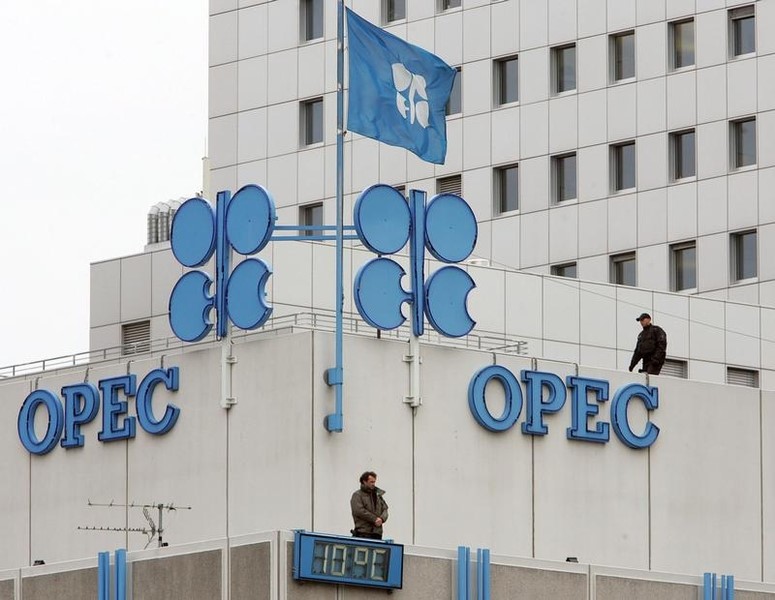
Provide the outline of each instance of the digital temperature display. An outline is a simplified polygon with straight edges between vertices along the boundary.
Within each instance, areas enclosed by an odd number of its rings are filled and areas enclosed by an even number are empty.
[[[403,545],[376,540],[319,534],[297,531],[295,535],[294,560],[294,578],[298,579],[381,588],[402,588]]]

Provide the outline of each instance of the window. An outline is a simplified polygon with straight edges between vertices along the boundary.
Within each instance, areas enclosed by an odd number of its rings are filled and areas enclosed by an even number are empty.
[[[324,33],[323,0],[301,0],[301,20],[302,40],[307,41],[322,38]]]
[[[610,46],[612,70],[612,81],[618,81],[635,77],[635,36],[633,31],[619,34],[611,36]]]
[[[436,186],[437,190],[437,194],[448,193],[454,194],[462,196],[462,180],[460,175],[446,177],[437,179]]]
[[[736,367],[727,367],[726,382],[733,385],[738,385],[757,388],[759,387],[759,372],[755,370]]]
[[[323,142],[323,98],[312,99],[301,103],[301,135],[302,145],[310,145]]]
[[[313,226],[318,227],[323,225],[323,203],[316,203],[314,204],[306,205],[300,207],[299,221],[301,225],[309,227]],[[302,237],[324,235],[323,231],[306,230],[299,233]]]
[[[498,106],[519,101],[518,74],[518,56],[510,57],[499,59],[494,62],[495,69],[494,76],[495,87],[494,94],[496,100],[495,104]]]
[[[672,170],[671,174],[673,181],[694,177],[696,173],[696,158],[695,135],[694,130],[672,133],[670,137],[671,144],[670,149]]]
[[[636,256],[635,251],[623,254],[617,255],[611,257],[611,282],[619,285],[636,286]]]
[[[496,214],[500,214],[511,211],[518,210],[519,206],[519,177],[518,164],[500,167],[495,169],[494,187],[495,191],[496,203],[495,210]]]
[[[575,45],[570,45],[552,49],[554,77],[554,93],[560,93],[576,90],[576,50]]]
[[[557,156],[552,158],[552,171],[554,202],[560,202],[577,198],[576,183],[576,154],[572,153],[567,155]]]
[[[676,359],[666,359],[664,363],[660,375],[686,379],[688,376],[688,372],[687,361]]]
[[[696,245],[694,241],[671,246],[671,267],[672,291],[678,291],[694,289],[697,287],[696,280]]]
[[[756,48],[755,39],[755,20],[754,5],[734,9],[729,11],[729,27],[730,49],[730,56],[735,57],[755,52]]]
[[[732,122],[730,130],[731,136],[732,158],[732,168],[738,168],[745,167],[751,165],[755,165],[757,160],[756,151],[756,118],[751,118]]]
[[[732,277],[733,281],[740,281],[757,277],[757,232],[755,230],[742,232],[731,234],[731,247]]]
[[[150,319],[138,322],[123,324],[121,328],[121,351],[122,355],[129,355],[150,351]]]
[[[461,85],[462,72],[460,67],[456,67],[456,73],[451,91],[445,110],[445,115],[451,115],[460,114],[462,110]]]
[[[406,0],[384,0],[383,7],[384,23],[390,23],[396,21],[402,20],[406,18]]]
[[[619,144],[611,146],[612,170],[612,188],[616,191],[635,188],[636,184],[635,141]]]
[[[694,65],[695,61],[694,30],[694,20],[690,19],[669,24],[671,51],[671,65],[673,69],[678,69]]]
[[[461,0],[439,0],[439,10],[443,11],[455,8],[459,8],[461,5]]]
[[[557,276],[572,278],[577,278],[577,266],[575,262],[573,263],[569,263],[558,265],[553,265],[551,268],[551,274]]]

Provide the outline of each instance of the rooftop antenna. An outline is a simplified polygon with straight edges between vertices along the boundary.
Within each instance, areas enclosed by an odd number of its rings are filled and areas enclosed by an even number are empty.
[[[122,503],[117,503],[112,500],[108,503],[96,503],[87,498],[87,506],[92,507],[123,508],[141,508],[149,527],[123,527],[101,526],[78,526],[77,530],[94,531],[105,531],[122,532],[141,533],[147,536],[148,540],[144,548],[148,548],[156,535],[159,549],[166,545],[163,541],[163,515],[164,511],[191,510],[192,506],[178,506],[173,503],[150,503],[146,504],[133,502],[128,504]],[[151,516],[149,509],[157,509],[157,515],[158,527]]]

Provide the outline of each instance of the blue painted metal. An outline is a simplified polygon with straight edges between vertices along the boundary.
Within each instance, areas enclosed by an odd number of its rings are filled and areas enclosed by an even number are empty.
[[[523,433],[534,435],[544,435],[548,433],[548,428],[543,421],[543,414],[548,413],[556,413],[564,406],[566,398],[566,391],[564,382],[555,374],[546,372],[521,370],[521,378],[526,384],[526,392],[525,396],[526,408],[525,422],[521,425]],[[549,390],[548,400],[544,401],[544,387]]]
[[[721,574],[721,600],[734,600],[734,575],[725,575]]]
[[[120,399],[118,391],[122,390],[122,398],[128,398],[135,395],[136,389],[136,375],[132,374],[105,379],[98,381],[102,396],[102,428],[98,435],[98,441],[110,441],[134,438],[136,430],[136,418],[129,416],[125,417],[121,424],[119,423],[120,417],[128,412],[128,401]]]
[[[64,419],[64,435],[61,441],[61,446],[67,448],[84,446],[85,438],[80,432],[80,427],[94,419],[99,411],[100,398],[99,391],[93,383],[88,382],[62,387],[62,394],[65,400]]]
[[[608,400],[609,390],[609,385],[607,381],[574,376],[567,376],[566,380],[567,386],[571,388],[573,393],[572,412],[572,426],[566,429],[566,434],[568,439],[605,443],[609,441],[609,423],[597,422],[593,430],[589,430],[589,418],[598,414],[599,410],[598,402],[603,402]],[[589,392],[593,393],[597,401],[593,403],[589,402]]]
[[[650,421],[647,421],[643,434],[639,435],[632,431],[626,416],[629,402],[634,398],[640,398],[648,410],[654,410],[658,408],[658,389],[640,384],[629,384],[617,390],[612,401],[611,412],[611,425],[615,433],[624,444],[636,449],[645,448],[652,445],[658,437],[660,429]]]
[[[17,429],[21,442],[28,451],[33,454],[43,455],[51,451],[56,445],[61,436],[65,420],[62,405],[54,394],[47,390],[36,390],[28,395],[22,404],[17,421]],[[34,424],[36,411],[44,405],[49,415],[46,432],[41,439],[37,437]]]
[[[469,580],[470,566],[470,548],[465,546],[458,546],[457,575],[457,600],[470,600],[470,584]]]
[[[212,329],[214,323],[209,313],[214,312],[217,337],[222,338],[227,336],[229,320],[242,329],[253,329],[262,325],[271,314],[272,309],[265,303],[265,288],[272,270],[260,259],[247,259],[231,272],[231,249],[243,255],[253,254],[263,249],[272,237],[276,215],[274,200],[262,186],[246,185],[232,197],[229,191],[218,192],[215,210],[202,198],[190,198],[178,209],[173,221],[171,244],[176,259],[186,267],[203,267],[215,254],[215,273],[213,277],[201,271],[194,271],[184,274],[175,285],[169,298],[169,314],[170,324],[176,336],[185,341],[193,342],[204,338]]]
[[[401,283],[405,271],[395,260],[380,257],[365,264],[356,275],[354,294],[359,313],[371,325],[380,329],[393,329],[404,323],[401,308],[404,303],[411,304],[412,334],[419,337],[423,334],[425,317],[435,330],[448,337],[460,337],[470,332],[475,324],[467,309],[467,298],[475,284],[468,273],[456,266],[443,267],[425,281],[425,248],[438,259],[448,263],[463,261],[473,250],[477,236],[476,220],[471,210],[461,197],[449,194],[435,196],[426,206],[426,195],[423,191],[411,190],[408,204],[401,194],[389,186],[379,184],[368,188],[360,195],[355,205],[353,218],[358,235],[366,247],[380,256],[397,253],[409,241],[410,291],[405,290]],[[395,265],[388,269],[387,262]]]
[[[127,600],[127,564],[126,557],[127,553],[126,549],[117,549],[114,554],[115,560],[115,567],[114,590],[113,600]]]
[[[109,552],[98,552],[98,600],[110,600],[110,577]]]
[[[468,396],[470,410],[476,421],[482,426],[491,431],[498,432],[507,430],[515,424],[522,410],[523,400],[521,388],[518,381],[511,371],[499,365],[490,365],[477,371],[469,383]],[[485,391],[488,383],[493,380],[498,381],[503,386],[504,394],[504,409],[500,417],[494,417],[490,412],[485,400]]]
[[[138,388],[136,400],[136,405],[138,421],[143,430],[154,435],[161,435],[167,433],[175,424],[179,416],[180,410],[175,404],[168,404],[163,415],[159,420],[154,416],[152,399],[154,387],[161,382],[167,390],[174,391],[179,390],[179,367],[173,367],[167,370],[155,369],[145,376]]]
[[[477,600],[490,600],[490,553],[489,549],[477,548]]]
[[[716,578],[716,574],[709,572],[705,572],[703,576],[703,600],[715,600]]]
[[[336,318],[335,341],[335,367],[326,371],[326,382],[335,389],[335,408],[333,413],[327,415],[324,420],[325,429],[330,432],[341,432],[343,428],[343,314],[344,297],[343,276],[343,253],[344,231],[343,216],[344,156],[344,0],[338,0],[337,5],[337,126],[336,149],[336,260],[335,304]]]

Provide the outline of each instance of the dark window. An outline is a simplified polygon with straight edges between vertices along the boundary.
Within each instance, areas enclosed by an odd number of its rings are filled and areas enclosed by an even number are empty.
[[[611,259],[611,279],[613,284],[632,286],[636,286],[636,254],[633,252],[614,256]]]
[[[687,361],[678,359],[665,359],[660,375],[687,379],[688,375],[688,368]]]
[[[553,166],[554,198],[555,202],[561,202],[566,200],[575,199],[577,196],[577,187],[576,183],[577,179],[576,153],[553,157],[552,162]]]
[[[460,175],[446,177],[437,179],[436,186],[437,190],[437,194],[448,193],[454,194],[462,196],[462,180]]]
[[[738,168],[756,164],[757,159],[756,154],[756,120],[754,118],[732,122],[731,133],[733,150],[732,155],[733,168]]]
[[[734,385],[738,385],[757,388],[759,387],[759,372],[755,370],[733,367],[727,367],[726,383]]]
[[[739,233],[732,234],[732,254],[733,266],[732,264],[733,277],[735,281],[743,280],[757,277],[757,235],[756,231],[748,231]]]
[[[571,45],[552,49],[553,62],[554,66],[554,93],[560,93],[576,89],[576,49],[575,45]]]
[[[695,134],[694,129],[690,131],[679,132],[671,135],[672,169],[672,173],[673,181],[696,176],[696,163]]]
[[[731,52],[732,56],[738,56],[755,52],[756,48],[755,39],[755,15],[753,6],[747,6],[738,8],[729,11],[731,42]]]
[[[304,145],[308,145],[323,142],[323,98],[318,98],[312,100],[301,102],[301,118],[302,140]]]
[[[495,60],[495,90],[496,106],[519,101],[518,72],[518,57],[515,56],[506,58]]]
[[[456,70],[456,74],[454,79],[452,88],[445,110],[446,115],[452,115],[461,113],[462,109],[461,84],[462,74],[461,69],[459,66]]]
[[[679,291],[696,288],[696,246],[694,242],[678,244],[671,247],[672,269],[672,287],[673,291]]]
[[[494,181],[496,197],[496,213],[498,214],[516,210],[519,208],[519,179],[518,164],[495,168],[495,181]]]
[[[611,36],[611,49],[613,61],[613,80],[616,81],[635,77],[635,37],[634,32],[628,32]]]
[[[694,24],[694,19],[670,23],[672,51],[672,68],[677,69],[693,65],[695,64]]]
[[[560,265],[553,265],[551,268],[551,274],[557,276],[572,278],[577,278],[577,267],[576,263],[567,263]]]
[[[634,188],[636,184],[635,142],[629,142],[612,146],[613,188],[617,191]]]
[[[461,5],[461,0],[440,0],[440,6],[441,10],[446,10],[454,8],[459,8]]]
[[[302,0],[301,8],[303,40],[307,41],[322,38],[324,31],[324,7],[323,0]]]
[[[300,207],[300,223],[304,226],[316,226],[318,227],[323,225],[323,203],[316,203],[314,204],[306,205]],[[321,231],[316,231],[309,230],[300,232],[302,236],[311,236],[325,234]]]
[[[385,0],[384,9],[385,7],[385,16],[384,20],[386,23],[406,19],[406,0]]]

